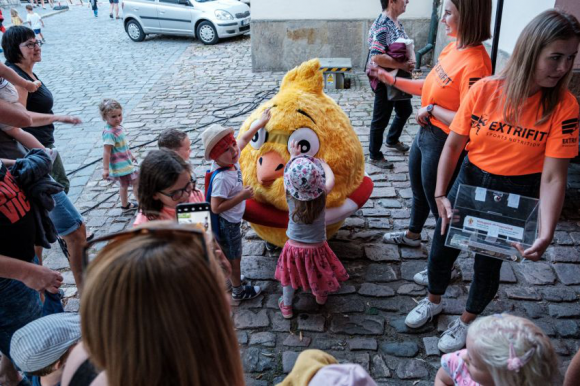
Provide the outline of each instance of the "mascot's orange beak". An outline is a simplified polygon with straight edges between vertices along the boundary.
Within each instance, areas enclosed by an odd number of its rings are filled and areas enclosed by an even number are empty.
[[[270,151],[258,158],[257,173],[257,178],[259,183],[263,185],[268,186],[272,184],[278,178],[283,176],[284,171],[285,163],[279,153],[275,151]]]

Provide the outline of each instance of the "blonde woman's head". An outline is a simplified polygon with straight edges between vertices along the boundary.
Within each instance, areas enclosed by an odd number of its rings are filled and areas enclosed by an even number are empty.
[[[542,92],[537,123],[544,123],[549,119],[568,87],[572,74],[572,68],[580,40],[580,24],[575,17],[560,10],[552,9],[541,13],[537,16],[524,28],[517,41],[513,53],[499,77],[506,80],[502,95],[507,99],[504,108],[504,115],[507,122],[514,125],[518,124],[521,107],[530,95],[538,91]]]
[[[82,336],[88,352],[97,367],[106,370],[109,386],[134,385],[201,385],[243,385],[243,374],[237,341],[229,312],[229,305],[221,272],[203,237],[198,234],[182,231],[171,231],[178,226],[170,222],[151,222],[140,227],[147,230],[114,239],[105,246],[87,269],[81,304]]]
[[[538,385],[552,385],[553,379],[558,370],[556,355],[549,339],[540,328],[527,319],[507,314],[502,314],[480,318],[473,322],[468,331],[467,344],[467,353],[464,358],[473,381],[486,385],[491,384],[505,386]]]

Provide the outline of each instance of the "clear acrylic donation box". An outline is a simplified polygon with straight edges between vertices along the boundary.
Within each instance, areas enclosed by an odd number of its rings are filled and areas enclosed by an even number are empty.
[[[504,260],[515,261],[521,261],[522,257],[514,246],[517,242],[525,249],[529,248],[534,242],[537,236],[539,216],[539,199],[461,184],[459,188],[453,208],[453,213],[445,245],[449,247],[465,250]]]

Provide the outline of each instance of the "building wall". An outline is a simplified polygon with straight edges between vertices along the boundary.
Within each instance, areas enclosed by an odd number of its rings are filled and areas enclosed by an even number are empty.
[[[351,57],[354,69],[364,68],[368,52],[367,38],[370,27],[381,11],[380,0],[252,0],[252,63],[254,71],[280,71],[290,69],[306,60],[317,57]],[[423,47],[427,41],[432,0],[411,0],[406,11],[400,18],[410,38],[414,39],[416,49]],[[424,60],[431,60],[428,55]]]

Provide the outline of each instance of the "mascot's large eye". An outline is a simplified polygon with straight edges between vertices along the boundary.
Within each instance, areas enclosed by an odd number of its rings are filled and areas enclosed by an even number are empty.
[[[293,133],[290,137],[288,141],[288,147],[290,147],[290,144],[294,141],[298,143],[300,147],[301,154],[305,154],[314,157],[318,153],[320,145],[318,137],[314,131],[308,128],[300,128]]]
[[[256,133],[251,140],[250,143],[253,148],[257,150],[266,142],[267,142],[268,137],[268,133],[265,128],[260,128]]]

